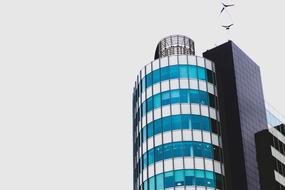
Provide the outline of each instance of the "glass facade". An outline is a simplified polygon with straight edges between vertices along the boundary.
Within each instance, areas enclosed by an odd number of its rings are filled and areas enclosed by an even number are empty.
[[[134,190],[147,190],[182,189],[194,188],[205,189],[224,189],[223,180],[224,176],[222,148],[221,143],[221,128],[219,120],[218,101],[216,84],[215,69],[214,63],[206,59],[192,55],[181,55],[181,51],[179,55],[170,55],[158,58],[143,68],[137,78],[134,89],[133,96],[133,144]]]

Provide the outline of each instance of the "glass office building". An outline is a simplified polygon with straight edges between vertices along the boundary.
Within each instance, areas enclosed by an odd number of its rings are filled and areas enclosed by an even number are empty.
[[[134,190],[162,190],[166,189],[193,190],[215,190],[224,189],[224,174],[223,153],[221,139],[221,129],[218,100],[215,63],[202,57],[195,56],[194,42],[190,38],[179,35],[175,35],[164,38],[160,41],[155,52],[155,60],[143,67],[137,77],[133,91],[133,164],[134,170],[133,174],[134,186]]]

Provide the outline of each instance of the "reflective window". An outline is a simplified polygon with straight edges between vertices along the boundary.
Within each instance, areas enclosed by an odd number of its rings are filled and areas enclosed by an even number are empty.
[[[156,189],[159,190],[164,190],[164,178],[163,174],[160,174],[156,176]]]
[[[197,67],[196,66],[192,66],[192,64],[189,68],[189,78],[193,79],[197,79]]]
[[[171,66],[170,69],[170,79],[174,79],[179,78],[179,69],[178,65],[174,65],[176,66]]]
[[[171,116],[167,116],[169,117],[165,117],[162,121],[163,127],[163,131],[166,131],[164,132],[169,131],[171,130]]]
[[[180,92],[179,94],[180,90],[173,90],[169,92],[171,92],[171,103],[174,104],[179,102],[180,100]]]
[[[163,67],[165,68],[161,68],[161,81],[168,80],[169,78],[169,67]]]
[[[155,161],[157,162],[163,159],[163,150],[162,146],[157,146],[159,147],[155,147]]]
[[[222,179],[223,177],[219,174],[213,172],[201,170],[187,169],[189,170],[178,170],[166,172],[164,174],[159,174],[150,178],[148,180],[144,182],[144,186],[149,186],[149,190],[164,190],[164,189],[173,187],[178,186],[204,186],[222,189]]]
[[[180,78],[188,78],[188,66],[186,65],[182,65],[179,67],[180,71],[179,69],[180,74]]]
[[[148,151],[148,165],[150,165],[154,163],[154,149],[152,149]]]
[[[204,68],[198,67],[198,79],[202,80],[206,80],[206,70]]]
[[[176,157],[182,157],[183,155],[183,143],[181,142],[177,142],[179,143],[173,143],[173,156]]]
[[[147,128],[148,138],[149,138],[153,136],[153,123],[149,123]]]
[[[210,99],[210,106],[214,108],[216,107],[216,97],[206,92],[197,90],[189,89],[181,89],[177,90],[172,90],[160,93],[154,96],[147,99],[142,105],[142,111],[143,115],[152,110],[165,105],[169,105],[171,102],[172,104],[179,103],[194,103],[206,105],[209,105],[209,97]],[[147,110],[144,109],[147,108]]]
[[[151,177],[149,180],[149,190],[155,190],[155,177]]]
[[[179,115],[174,115],[176,116],[172,116],[172,130],[180,129],[181,127],[180,128],[181,120],[181,116]]]
[[[166,105],[170,104],[170,91],[165,91],[167,92],[163,92],[162,95],[162,105]]]
[[[218,122],[212,119],[211,120],[207,117],[198,115],[189,115],[184,114],[180,115],[176,115],[164,117],[160,119],[154,120],[156,121],[151,122],[144,127],[143,126],[142,133],[142,140],[143,142],[148,138],[160,133],[178,129],[195,129],[207,131],[211,131],[217,134],[217,124]]]
[[[195,181],[194,170],[186,170],[185,173],[185,185],[191,186],[195,184],[195,182],[194,179]]]
[[[154,135],[158,134],[162,132],[162,128],[161,121],[163,119],[157,119],[159,120],[155,120],[154,123]]]
[[[179,171],[175,171],[175,186],[180,186],[184,185],[184,170],[177,170]]]
[[[156,70],[153,72],[153,82],[154,84],[160,82],[160,69]]]
[[[167,144],[163,146],[164,148],[164,159],[172,158],[172,144]]]
[[[143,168],[144,168],[148,165],[150,165],[163,159],[166,159],[185,156],[191,157],[195,156],[196,157],[203,157],[213,159],[213,150],[214,148],[212,144],[201,142],[184,141],[180,142],[177,142],[164,144],[151,149],[143,155],[144,164]],[[216,149],[220,151],[220,148],[215,146],[215,150]],[[147,157],[144,155],[148,155],[148,163],[147,160],[146,162]]]
[[[143,91],[148,87],[159,82],[171,79],[183,78],[187,78],[203,80],[208,80],[208,82],[215,83],[215,74],[211,71],[199,66],[189,65],[175,65],[173,66],[169,66],[158,69],[148,74],[141,80],[141,84],[138,84],[142,87],[141,91]]]
[[[204,173],[204,171],[200,170],[196,170],[195,172],[196,180],[196,185],[200,186],[204,186],[205,185],[205,181],[204,176],[205,178]]]
[[[153,99],[153,105],[154,103],[153,108],[155,109],[161,107],[161,94],[158,94],[154,96]]]
[[[153,108],[152,104],[153,106],[152,97],[151,97],[149,98],[148,98],[146,102],[147,102],[147,112],[151,111]]]
[[[202,143],[196,143],[194,147],[193,146],[194,150],[194,155],[198,157],[203,157]]]
[[[168,172],[166,172],[164,178],[164,187],[166,188],[175,186],[174,185],[174,172],[172,171]]]
[[[152,81],[152,73],[151,73],[147,75],[146,76],[146,88],[152,85],[153,84]]]

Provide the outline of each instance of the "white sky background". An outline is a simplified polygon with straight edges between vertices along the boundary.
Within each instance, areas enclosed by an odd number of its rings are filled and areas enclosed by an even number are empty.
[[[201,55],[204,51],[231,39],[255,61],[260,65],[266,98],[276,109],[285,115],[284,65],[285,23],[284,1],[280,0],[263,1],[253,0],[231,1],[236,3],[236,7],[229,9],[235,24],[230,34],[224,31],[219,25],[229,18],[220,18],[219,12],[221,8],[218,0],[204,0],[200,1],[188,0],[150,0],[138,1],[134,0],[104,1],[71,0],[21,1],[10,0],[0,2],[0,190],[17,190],[21,189],[36,190],[80,190],[109,189],[132,190],[132,89],[137,74],[144,65],[153,60],[156,45],[160,39],[170,34],[183,34],[192,38],[196,44],[196,54]]]

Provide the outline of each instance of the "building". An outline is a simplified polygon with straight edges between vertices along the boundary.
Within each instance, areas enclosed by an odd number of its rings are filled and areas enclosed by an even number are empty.
[[[262,86],[260,70],[258,65],[253,61],[239,48],[231,41],[228,42],[205,52],[203,56],[214,62],[216,66],[216,70],[220,113],[221,118],[223,150],[224,155],[226,189],[233,190],[260,190],[260,186],[255,144],[255,133],[268,128],[267,127],[266,112]]]
[[[261,190],[269,190],[267,189],[276,190],[285,190],[285,127],[283,123],[273,114],[268,110],[267,111],[268,129],[263,130],[255,134],[256,140],[257,158],[258,162],[260,177],[261,186]]]
[[[178,35],[174,35],[165,38],[160,41],[155,52],[155,60],[143,67],[138,76],[135,85],[133,93],[133,142],[134,190],[156,190],[169,189],[206,190],[224,189],[224,175],[223,158],[221,140],[221,129],[217,94],[217,88],[215,63],[202,57],[195,56],[194,42],[190,38]]]
[[[284,167],[285,163],[284,134],[284,127],[266,108],[263,93],[260,69],[258,65],[251,59],[236,45],[231,40],[203,53],[203,57],[195,56],[194,42],[190,38],[179,35],[173,35],[162,39],[157,46],[154,60],[142,68],[137,78],[133,92],[133,144],[134,190],[214,190],[267,190],[277,186],[284,189],[285,179],[285,172]],[[270,131],[267,126],[271,126]],[[266,148],[266,152],[261,151]]]

